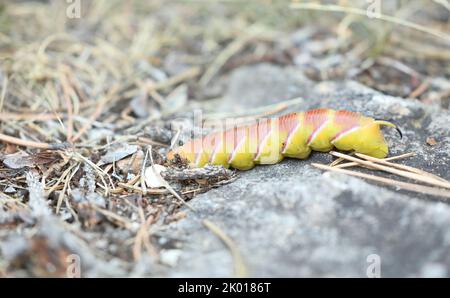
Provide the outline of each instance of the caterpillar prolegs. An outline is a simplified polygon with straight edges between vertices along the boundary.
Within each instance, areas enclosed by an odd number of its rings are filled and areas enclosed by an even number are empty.
[[[284,157],[303,159],[307,158],[312,150],[324,152],[330,151],[334,147],[340,150],[347,151],[351,150],[378,158],[385,158],[388,153],[388,146],[380,129],[382,125],[395,127],[401,133],[397,126],[387,121],[374,119],[351,111],[324,109],[316,109],[305,112],[292,113],[276,118],[268,118],[262,119],[251,125],[237,127],[219,132],[212,133],[202,138],[192,140],[180,147],[176,148],[169,152],[168,158],[173,159],[176,154],[185,159],[194,167],[202,167],[207,164],[218,165],[235,168],[241,170],[248,170],[259,164],[272,164],[280,162]]]

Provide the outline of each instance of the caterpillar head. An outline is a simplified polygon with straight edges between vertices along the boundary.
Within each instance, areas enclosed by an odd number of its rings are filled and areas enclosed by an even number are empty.
[[[178,154],[177,150],[170,150],[167,154],[167,159],[169,160],[173,160],[175,159],[175,155]]]
[[[199,141],[195,141],[193,142],[188,142],[182,146],[174,148],[167,153],[167,159],[172,161],[176,159],[176,155],[177,156],[183,160],[184,160],[190,164],[195,164],[199,161],[197,160],[198,156],[197,152],[201,152],[201,147],[199,147],[201,143]]]
[[[360,128],[359,135],[359,140],[355,149],[355,151],[372,156],[378,158],[384,158],[388,155],[389,151],[388,145],[385,139],[381,130],[380,126],[388,126],[396,128],[402,138],[402,133],[400,129],[394,124],[390,122],[383,120],[379,120],[377,119],[367,124]]]

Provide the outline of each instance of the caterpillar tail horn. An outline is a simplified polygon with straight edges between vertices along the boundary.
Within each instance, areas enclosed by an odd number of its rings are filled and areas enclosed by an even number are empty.
[[[393,127],[396,129],[399,134],[401,139],[403,138],[403,134],[399,127],[395,124],[391,122],[381,119],[376,119],[375,122],[376,123],[380,125],[388,126]]]

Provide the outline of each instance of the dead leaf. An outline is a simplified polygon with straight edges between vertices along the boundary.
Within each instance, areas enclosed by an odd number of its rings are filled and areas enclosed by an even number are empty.
[[[134,155],[125,159],[121,160],[117,163],[117,167],[119,171],[125,174],[130,173],[130,172],[136,175],[141,171],[142,165],[144,157],[144,153],[142,150],[138,150]]]
[[[133,154],[138,150],[138,146],[136,145],[130,145],[126,143],[119,143],[111,146],[107,152],[101,159],[98,164],[98,166],[100,166],[111,163],[119,161],[128,156]]]
[[[11,154],[4,156],[3,162],[6,167],[13,169],[19,169],[24,167],[28,167],[33,165],[32,160],[28,158],[29,156],[30,155],[23,151],[12,154]]]
[[[155,188],[164,187],[168,184],[162,179],[160,173],[165,171],[166,169],[164,166],[156,164],[153,164],[155,165],[146,168],[145,173],[145,182],[148,188]]]

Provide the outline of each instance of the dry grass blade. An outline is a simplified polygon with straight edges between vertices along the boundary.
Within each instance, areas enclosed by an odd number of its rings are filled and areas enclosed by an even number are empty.
[[[114,193],[121,193],[123,190],[124,189],[126,189],[134,191],[141,193],[143,193],[142,188],[132,185],[120,182],[119,181],[118,186],[121,187],[112,192]],[[162,195],[167,194],[170,192],[166,189],[146,189],[146,194],[155,195]],[[124,188],[122,189],[120,189],[120,188]]]
[[[240,253],[238,248],[232,239],[225,234],[219,227],[208,219],[203,219],[203,223],[206,227],[223,241],[230,251],[232,255],[234,263],[234,273],[235,277],[242,278],[248,276],[247,270],[242,257]]]
[[[146,220],[145,215],[143,210],[141,206],[137,209],[141,220],[141,224],[134,241],[133,250],[133,256],[135,261],[138,261],[141,257],[141,251],[142,245],[145,247],[149,255],[153,258],[157,260],[159,259],[159,255],[154,246],[150,243],[149,227],[154,220],[154,216],[150,215]]]
[[[171,77],[166,80],[152,84],[149,91],[153,90],[157,91],[158,90],[164,90],[181,83],[190,79],[192,79],[198,76],[201,72],[201,68],[196,66],[195,66],[179,73],[179,74],[175,75]],[[124,94],[125,97],[132,97],[138,95],[140,91],[141,92],[138,88],[137,90],[132,90]]]
[[[450,2],[447,0],[433,0],[434,2],[439,4],[443,7],[450,11]]]
[[[346,161],[342,158],[339,158],[335,160],[328,165],[332,167],[337,166],[341,164],[341,162]]]
[[[379,57],[376,61],[376,62],[388,67],[392,67],[397,70],[406,74],[412,77],[418,78],[422,78],[423,76],[415,70],[401,62],[392,58],[386,57]]]
[[[147,191],[147,189],[145,179],[145,173],[147,161],[149,154],[151,155],[151,153],[150,149],[147,149],[145,154],[142,166],[140,175],[140,179],[141,189],[143,194],[146,195]]]
[[[363,173],[358,172],[329,166],[321,164],[313,163],[312,166],[325,170],[346,174],[352,176],[363,178],[370,180],[375,181],[389,185],[391,185],[407,190],[424,194],[444,197],[446,198],[450,198],[450,191],[442,189],[425,186],[417,184],[409,183],[391,179]]]
[[[76,163],[68,169],[68,174],[66,174],[66,180],[63,187],[62,191],[61,191],[58,199],[55,213],[58,214],[62,204],[62,202],[64,199],[64,197],[67,201],[68,196],[65,197],[65,195],[69,186],[69,184],[72,179],[79,169],[80,165],[79,163]],[[69,207],[69,203],[68,206],[66,207]]]
[[[15,198],[13,198],[2,192],[0,192],[0,202],[3,204],[9,204],[13,205],[18,208],[22,208],[26,210],[30,207],[26,204],[20,201]]]
[[[385,166],[380,165],[373,162],[363,160],[346,155],[335,151],[331,151],[330,154],[335,155],[333,156],[341,157],[345,159],[359,163],[365,166],[369,166],[373,168],[394,174],[407,178],[419,181],[433,185],[450,189],[450,183],[437,180],[436,179],[410,172],[396,169]]]
[[[228,60],[230,58],[241,50],[254,35],[247,35],[242,37],[235,40],[230,44],[218,55],[216,59],[212,64],[206,71],[199,81],[201,85],[206,86],[210,81],[219,71],[222,67]]]
[[[181,129],[178,129],[174,136],[172,138],[170,144],[169,150],[172,150],[173,148],[177,143],[177,142],[179,139],[181,133]]]
[[[93,122],[102,114],[103,110],[103,109],[106,104],[113,96],[117,91],[118,90],[117,86],[112,88],[111,88],[110,92],[101,98],[98,102],[96,108],[94,112],[90,117],[88,121],[78,132],[71,140],[72,142],[76,142],[92,125]]]
[[[121,216],[117,214],[102,208],[94,204],[89,205],[95,210],[100,213],[102,214],[113,222],[124,227],[125,228],[129,230],[133,230],[133,223],[126,218]]]
[[[7,91],[8,81],[7,77],[4,77],[2,86],[2,90],[0,96],[0,113],[2,112],[5,98],[6,96]],[[4,119],[1,117],[0,115],[0,119]]]
[[[344,161],[346,160],[342,158],[337,158],[337,159],[330,163],[329,166],[337,166],[343,162]],[[350,154],[349,152],[349,155],[353,155],[354,153],[355,152],[351,152]]]
[[[251,115],[247,111],[240,113],[227,112],[215,113],[209,113],[204,115],[205,120],[204,125],[205,127],[209,127],[217,125],[217,119],[219,120],[226,119],[229,124],[243,125],[260,118],[264,117],[268,117],[274,115],[287,109],[293,106],[303,103],[304,99],[300,97],[299,97],[265,106],[260,107],[253,109]]]
[[[7,135],[0,133],[0,141],[25,147],[30,147],[40,149],[54,150],[58,150],[63,149],[68,147],[68,143],[56,143],[52,144],[48,143],[25,140]]]
[[[365,155],[366,154],[355,153],[355,155],[366,160],[385,165],[404,170],[429,177],[445,183],[450,183],[450,181],[448,181],[440,177],[425,171],[409,166],[400,164],[392,163],[384,159],[380,159]]]
[[[364,16],[367,16],[367,11],[359,8],[343,6],[331,4],[309,3],[293,3],[289,6],[293,9],[316,10],[320,11],[339,12]],[[386,15],[379,13],[376,17],[377,19],[385,21],[412,29],[432,35],[446,41],[446,42],[450,42],[450,36],[442,32],[428,28],[419,24],[415,23],[392,16]]]
[[[73,131],[73,106],[71,96],[71,94],[73,90],[70,85],[68,81],[65,73],[61,72],[60,77],[60,79],[63,91],[63,96],[67,109],[67,141],[71,142]],[[66,67],[63,68],[66,69]]]
[[[415,153],[411,152],[409,153],[407,153],[396,156],[391,157],[383,159],[386,161],[398,160],[410,157],[415,156]],[[349,163],[341,164],[335,164],[331,163],[334,164],[329,166],[334,166],[338,168],[344,168],[356,166],[357,166],[361,165],[355,162],[347,162]],[[345,159],[339,158],[335,161],[339,160],[343,160]]]
[[[0,112],[0,119],[4,121],[12,121],[10,120],[17,121],[25,120],[40,121],[53,120],[58,118],[56,115],[47,113],[14,113],[10,112],[4,113],[6,112]]]
[[[413,98],[417,98],[424,93],[430,87],[430,83],[426,80],[424,80],[419,86],[410,93],[408,97]]]
[[[137,141],[143,144],[155,146],[165,147],[169,147],[168,145],[160,142],[155,141],[149,138],[143,137],[138,137]]]
[[[102,181],[104,190],[105,190],[105,195],[107,196],[110,191],[108,184],[105,179],[104,176],[108,178],[111,188],[114,189],[114,184],[109,174],[105,172],[105,171],[95,164],[90,160],[79,153],[78,152],[74,152],[73,157],[77,158],[78,160],[83,162],[87,164],[93,168],[99,175]]]

